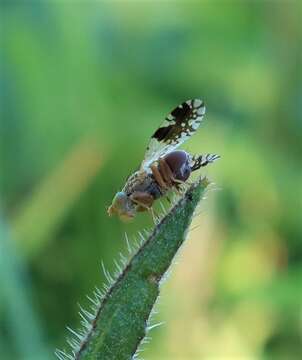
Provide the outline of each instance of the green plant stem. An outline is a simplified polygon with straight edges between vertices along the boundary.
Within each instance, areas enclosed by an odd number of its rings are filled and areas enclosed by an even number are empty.
[[[132,358],[145,335],[148,327],[148,319],[159,294],[160,281],[171,264],[177,251],[184,241],[196,207],[208,184],[207,178],[193,184],[176,204],[154,229],[150,236],[145,240],[131,260],[101,300],[92,323],[91,329],[81,341],[78,352],[75,353],[75,358],[83,360],[92,359],[112,360],[116,359],[123,360]]]

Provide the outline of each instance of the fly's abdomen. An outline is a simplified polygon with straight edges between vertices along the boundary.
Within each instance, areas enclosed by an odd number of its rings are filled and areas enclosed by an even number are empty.
[[[147,192],[155,198],[153,199],[157,199],[164,195],[164,193],[162,189],[159,186],[153,177],[153,176],[150,175],[150,177],[152,180],[149,184],[146,191]]]

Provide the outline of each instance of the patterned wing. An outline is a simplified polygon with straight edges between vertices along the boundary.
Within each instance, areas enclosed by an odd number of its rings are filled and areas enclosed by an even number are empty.
[[[211,163],[212,163],[220,158],[220,156],[216,154],[205,154],[201,155],[195,155],[190,159],[190,163],[191,171],[193,171],[197,170],[202,167],[206,166]]]
[[[155,161],[166,154],[170,152],[186,141],[188,139],[196,132],[202,120],[205,113],[205,107],[203,102],[199,99],[191,99],[193,100],[188,100],[177,107],[166,117],[163,123],[155,132],[152,136],[146,151],[144,160],[142,163],[141,168],[146,169]]]

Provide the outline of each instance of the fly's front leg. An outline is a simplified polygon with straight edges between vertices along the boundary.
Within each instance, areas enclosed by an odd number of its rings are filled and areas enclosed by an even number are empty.
[[[180,188],[178,187],[186,182],[183,181],[175,178],[175,177],[170,167],[167,163],[162,157],[159,161],[160,172],[162,176],[169,186],[170,187],[175,186],[177,190]]]
[[[170,189],[173,185],[172,178],[173,180],[173,174],[169,166],[164,159],[160,158],[158,162],[159,164],[159,171],[164,180],[167,184]]]
[[[148,193],[144,192],[136,191],[130,196],[130,198],[133,202],[137,204],[136,211],[141,212],[146,211],[150,211],[154,224],[156,224],[156,218],[154,209],[152,207],[153,201],[154,203],[154,198]]]
[[[150,167],[154,178],[155,180],[158,184],[163,190],[167,190],[169,187],[167,183],[165,181],[163,177],[156,164],[152,164]]]
[[[130,198],[137,206],[136,210],[140,212],[143,211],[147,211],[151,208],[154,201],[154,200],[153,196],[146,192],[136,191],[130,196]]]

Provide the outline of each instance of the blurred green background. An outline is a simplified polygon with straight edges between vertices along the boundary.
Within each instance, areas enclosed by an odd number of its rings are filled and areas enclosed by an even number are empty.
[[[121,223],[118,219],[107,217],[106,208],[127,177],[139,164],[150,136],[170,110],[188,98],[201,97],[207,105],[207,114],[201,130],[184,148],[195,153],[212,152],[221,154],[222,159],[206,169],[206,173],[215,184],[203,203],[187,242],[163,287],[155,319],[166,323],[153,331],[151,344],[144,346],[143,358],[147,360],[164,359],[300,359],[302,341],[302,170],[302,75],[301,60],[302,48],[301,3],[293,1],[263,2],[135,2],[3,1],[1,7],[1,125],[0,322],[0,359],[53,359],[54,348],[65,348],[66,324],[75,328],[79,325],[78,302],[85,307],[89,303],[85,295],[105,281],[100,266],[102,260],[108,269],[114,269],[113,260],[125,249],[124,232],[132,239],[141,228],[153,226],[150,216],[143,214],[130,224]]]

